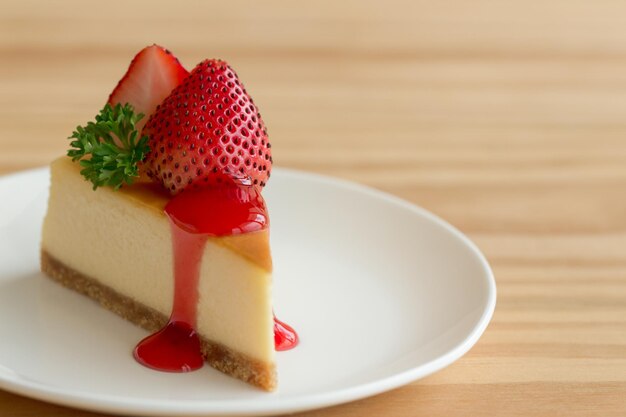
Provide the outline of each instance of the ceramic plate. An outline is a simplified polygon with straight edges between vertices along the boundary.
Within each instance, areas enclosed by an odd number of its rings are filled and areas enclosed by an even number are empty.
[[[137,364],[130,353],[135,345],[146,333],[85,298],[48,280],[39,271],[38,256],[42,219],[45,214],[49,176],[48,169],[38,169],[0,178],[0,388],[37,399],[90,410],[131,415],[274,415],[328,406],[370,396],[409,383],[441,369],[458,359],[476,343],[492,316],[496,298],[494,277],[483,255],[463,234],[429,212],[392,196],[359,185],[292,170],[275,169],[265,195],[272,218],[272,246],[275,266],[274,283],[275,311],[279,317],[296,327],[302,342],[295,350],[277,353],[279,389],[274,393],[267,394],[207,367],[189,374],[170,374],[151,371]]]

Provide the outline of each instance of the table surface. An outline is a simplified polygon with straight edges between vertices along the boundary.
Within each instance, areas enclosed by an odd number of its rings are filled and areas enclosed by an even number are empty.
[[[137,50],[153,41],[168,46],[188,67],[206,57],[221,57],[231,62],[254,96],[269,127],[276,164],[349,179],[398,195],[443,217],[469,235],[480,246],[493,266],[499,291],[495,317],[481,340],[465,357],[441,372],[396,390],[361,401],[303,414],[309,416],[385,415],[390,416],[474,416],[494,414],[528,416],[606,416],[626,414],[626,30],[626,2],[616,1],[553,0],[549,2],[488,0],[464,1],[220,2],[176,1],[176,10],[149,2],[107,1],[100,9],[81,1],[38,2],[3,0],[0,24],[0,174],[44,165],[66,149],[68,135],[76,125],[93,117]],[[1,416],[96,416],[0,392]]]

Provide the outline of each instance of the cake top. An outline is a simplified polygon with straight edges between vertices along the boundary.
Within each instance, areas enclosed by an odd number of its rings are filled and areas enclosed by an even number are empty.
[[[116,191],[110,187],[97,188],[101,198],[106,198],[109,204],[113,204],[125,211],[128,204],[138,208],[143,215],[148,216],[169,217],[165,209],[168,204],[176,199],[170,197],[161,185],[146,179],[139,179],[130,186],[125,186]],[[223,246],[268,272],[272,272],[272,261],[269,243],[269,228],[264,228],[253,233],[228,234],[217,237],[207,236],[213,243]],[[60,157],[52,162],[53,181],[74,193],[93,193],[86,182],[81,180],[79,172],[80,168],[77,163],[73,163],[68,157]],[[193,198],[192,193],[183,192],[176,196],[185,199]],[[88,195],[79,196],[79,202],[92,201]],[[67,184],[75,184],[76,182],[84,187],[72,186],[68,188]],[[187,223],[192,223],[194,219],[187,219]],[[83,207],[84,210],[89,210],[89,205]],[[129,222],[135,218],[131,215]],[[202,205],[193,205],[198,208]],[[184,215],[182,220],[186,221]]]
[[[229,183],[264,187],[270,176],[272,164],[271,146],[264,123],[256,106],[235,72],[225,61],[212,59],[202,61],[189,74],[173,54],[160,46],[152,45],[141,50],[132,61],[127,71],[111,94],[107,103],[93,121],[76,128],[71,137],[71,148],[67,154],[82,165],[81,173],[94,187],[109,186],[117,189],[144,176],[160,184],[173,195],[185,190],[222,186]]]

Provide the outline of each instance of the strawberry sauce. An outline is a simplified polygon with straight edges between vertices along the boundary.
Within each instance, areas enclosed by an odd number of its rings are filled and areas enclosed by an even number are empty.
[[[279,320],[274,316],[274,333],[275,349],[278,351],[283,351],[292,349],[296,347],[299,342],[299,338],[296,332],[292,327],[285,323]]]
[[[174,255],[174,271],[175,283],[173,309],[168,324],[158,332],[142,340],[135,349],[134,356],[141,364],[154,369],[171,372],[187,372],[201,368],[204,362],[200,349],[200,341],[195,330],[197,313],[199,271],[204,247],[207,239],[207,235],[190,233],[177,225],[170,216],[170,223]]]
[[[173,197],[164,208],[170,220],[173,246],[175,287],[173,309],[168,323],[164,328],[141,341],[134,350],[134,356],[142,364],[153,369],[170,372],[186,372],[199,369],[203,364],[199,338],[195,330],[196,326],[198,296],[198,282],[203,251],[209,236],[215,237],[240,234],[262,230],[269,226],[269,219],[264,201],[257,187],[229,182],[221,186],[194,190],[186,190]],[[274,318],[275,344],[277,350],[286,350],[295,347],[298,342],[298,336],[291,327]]]

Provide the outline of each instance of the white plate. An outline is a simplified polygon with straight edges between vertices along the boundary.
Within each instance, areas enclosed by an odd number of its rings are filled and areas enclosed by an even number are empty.
[[[483,255],[465,236],[429,212],[391,196],[359,185],[296,171],[275,169],[265,194],[272,217],[272,245],[275,263],[275,309],[279,317],[297,328],[302,342],[294,351],[278,352],[279,391],[267,394],[207,367],[191,374],[170,374],[151,371],[137,364],[131,356],[132,347],[147,333],[40,275],[38,257],[41,222],[45,211],[49,173],[45,168],[0,178],[0,388],[49,402],[104,412],[154,416],[175,415],[261,415],[287,413],[338,404],[386,391],[423,377],[449,365],[469,350],[483,333],[493,313],[496,297],[494,277]]]

